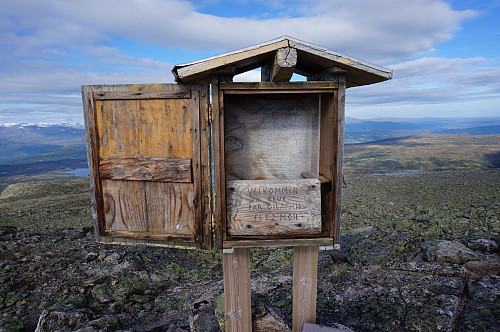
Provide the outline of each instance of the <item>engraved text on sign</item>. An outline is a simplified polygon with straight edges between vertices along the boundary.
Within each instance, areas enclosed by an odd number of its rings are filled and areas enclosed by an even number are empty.
[[[318,179],[297,179],[295,180],[240,180],[228,181],[226,190],[227,198],[228,234],[232,236],[249,236],[316,234],[321,233],[321,208],[320,183]]]

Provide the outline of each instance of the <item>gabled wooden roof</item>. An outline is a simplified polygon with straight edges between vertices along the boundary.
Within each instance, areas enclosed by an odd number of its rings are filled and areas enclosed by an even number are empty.
[[[264,66],[274,59],[277,50],[285,48],[291,48],[296,50],[297,58],[293,72],[310,78],[319,73],[331,70],[344,70],[346,73],[347,87],[367,85],[384,81],[392,78],[392,70],[382,67],[336,52],[327,49],[323,47],[297,40],[287,36],[283,36],[277,39],[257,45],[188,63],[176,65],[172,71],[177,82],[186,83],[198,82],[207,79],[213,74],[221,73],[235,75]]]

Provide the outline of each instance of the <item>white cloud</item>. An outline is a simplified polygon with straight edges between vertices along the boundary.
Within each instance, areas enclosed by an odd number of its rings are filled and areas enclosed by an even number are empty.
[[[347,99],[355,99],[358,106],[369,103],[432,102],[478,98],[499,92],[500,88],[495,83],[500,69],[486,66],[483,58],[464,59],[424,58],[412,61],[406,60],[424,54],[429,55],[438,44],[451,38],[465,20],[475,17],[479,13],[469,10],[461,11],[453,10],[449,3],[438,0],[405,1],[395,0],[301,0],[295,1],[273,0],[254,0],[270,8],[270,12],[257,15],[243,13],[238,17],[222,17],[200,13],[199,8],[220,0],[201,0],[195,5],[187,1],[173,0],[89,0],[75,1],[53,0],[16,0],[3,3],[0,15],[0,105],[3,115],[8,109],[1,104],[29,103],[42,105],[37,107],[39,114],[63,114],[80,108],[79,90],[82,84],[158,82],[170,81],[173,64],[137,55],[137,50],[128,49],[127,41],[131,41],[138,45],[153,45],[159,48],[217,52],[224,52],[252,45],[284,35],[288,35],[375,63],[398,63],[393,66],[395,80],[375,86],[351,90]],[[260,72],[250,72],[243,75],[239,80],[259,80]],[[480,92],[461,82],[469,82],[482,87]],[[14,110],[9,106],[12,114],[19,114],[24,107]],[[436,86],[429,86],[427,82],[435,82]]]
[[[79,50],[86,45],[106,41],[112,36],[168,47],[202,50],[230,50],[251,45],[275,38],[281,35],[288,35],[327,47],[334,50],[375,62],[388,62],[429,52],[439,43],[449,39],[462,22],[478,14],[472,10],[456,11],[447,3],[436,0],[409,1],[391,0],[374,1],[370,0],[336,0],[295,1],[290,4],[301,17],[276,17],[265,19],[249,17],[220,17],[197,12],[194,6],[187,1],[169,0],[101,0],[67,1],[47,0],[43,2],[22,0],[6,3],[4,16],[13,18],[5,24],[8,32],[14,30],[23,32],[14,36],[4,36],[19,48],[40,48],[44,46],[63,45],[67,48]],[[284,6],[279,0],[273,7]],[[24,6],[32,9],[24,11]]]
[[[350,104],[356,107],[364,105],[384,105],[420,104],[424,105],[439,103],[479,102],[489,99],[500,99],[500,83],[497,79],[500,75],[500,67],[490,65],[485,58],[457,58],[453,59],[432,57],[403,62],[390,67],[394,70],[394,78],[390,81],[371,86],[350,89],[349,98],[354,101]]]

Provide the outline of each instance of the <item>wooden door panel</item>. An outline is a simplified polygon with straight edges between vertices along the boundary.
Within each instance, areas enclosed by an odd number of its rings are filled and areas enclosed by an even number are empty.
[[[195,196],[192,184],[137,181],[120,181],[104,180],[103,184],[104,200],[104,218],[106,222],[106,230],[123,231],[169,235],[173,237],[193,235],[195,230],[194,219],[195,221],[193,200]]]
[[[193,158],[193,134],[198,128],[198,117],[194,118],[193,110],[193,99],[165,99],[143,100],[105,100],[96,102],[97,116],[97,121],[99,125],[100,141],[100,157],[128,157],[132,156],[153,157],[164,157]],[[200,109],[197,105],[196,110]]]
[[[137,85],[83,86],[83,92],[90,168],[92,173],[91,186],[94,192],[94,206],[96,214],[96,228],[99,240],[109,243],[137,241],[141,243],[189,246],[197,243],[202,247],[208,247],[210,229],[205,229],[208,212],[202,209],[208,208],[202,187],[202,172],[201,149],[200,122],[206,132],[206,120],[200,121],[200,111],[207,108],[201,105],[201,96],[202,89],[200,85],[149,84]]]

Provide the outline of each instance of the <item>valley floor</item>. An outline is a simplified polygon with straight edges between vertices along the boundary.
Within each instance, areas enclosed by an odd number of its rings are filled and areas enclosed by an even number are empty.
[[[317,323],[329,326],[343,326],[355,331],[500,331],[500,186],[500,169],[445,171],[406,175],[346,175],[343,200],[341,250],[321,251],[319,261]],[[0,197],[0,331],[34,331],[38,323],[44,331],[116,331],[218,331],[223,325],[223,292],[221,254],[209,251],[188,251],[164,248],[112,246],[97,244],[92,235],[88,178],[69,181],[51,181],[20,183],[7,187]],[[293,251],[289,248],[274,249],[252,248],[252,296],[254,308],[254,322],[268,331],[273,326],[279,331],[291,325]]]

